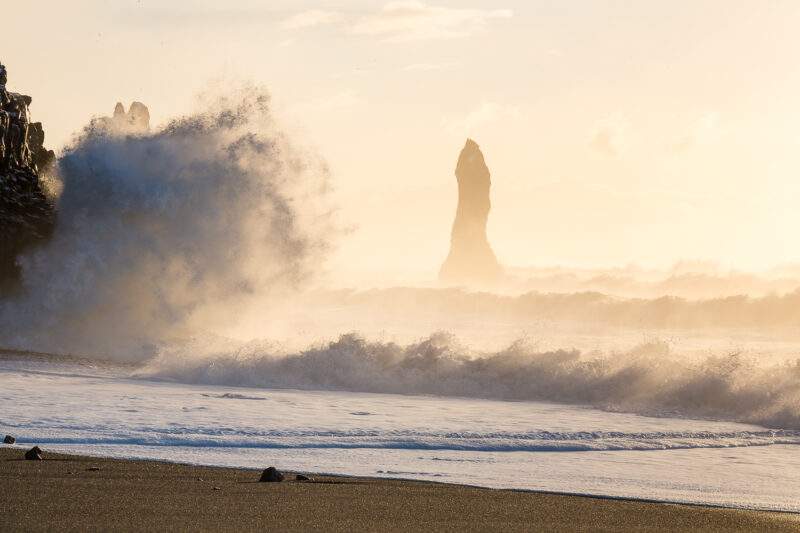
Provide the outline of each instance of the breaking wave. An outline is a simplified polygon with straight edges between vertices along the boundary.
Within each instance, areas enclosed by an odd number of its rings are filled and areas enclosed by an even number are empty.
[[[5,347],[131,360],[154,354],[159,343],[183,336],[191,327],[231,320],[242,299],[257,293],[277,298],[311,273],[328,244],[329,210],[326,206],[327,172],[322,162],[294,148],[273,122],[266,93],[247,87],[235,98],[217,97],[205,107],[210,111],[176,119],[154,133],[112,133],[97,120],[87,127],[59,159],[60,195],[57,200],[57,226],[50,242],[18,259],[23,271],[23,294],[0,303],[0,337]]]
[[[502,350],[491,353],[473,353],[448,334],[440,333],[410,345],[369,341],[356,334],[343,335],[338,340],[297,352],[283,353],[256,343],[246,345],[234,351],[209,352],[199,346],[166,351],[139,370],[137,375],[174,379],[183,382],[257,387],[338,390],[409,394],[423,394],[516,400],[540,400],[578,404],[655,416],[671,416],[728,420],[758,424],[767,427],[800,430],[800,359],[767,365],[742,353],[690,358],[672,352],[668,344],[660,341],[648,342],[624,352],[581,352],[577,350],[538,351],[526,341],[517,341]]]
[[[412,343],[375,342],[359,334],[346,334],[334,341],[307,347],[322,335],[354,329],[371,334],[370,326],[419,335],[434,330],[479,329],[490,338],[500,329],[517,335],[532,323],[595,325],[613,337],[617,327],[639,335],[649,328],[757,328],[765,340],[780,327],[794,332],[800,321],[800,294],[790,273],[776,272],[769,283],[730,274],[720,286],[677,269],[666,279],[694,280],[712,292],[688,290],[684,284],[663,283],[633,271],[609,278],[574,272],[560,285],[563,272],[538,272],[542,287],[606,288],[620,294],[728,294],[741,285],[757,296],[622,298],[596,292],[497,294],[455,289],[400,287],[370,290],[294,291],[317,270],[336,233],[328,200],[327,169],[318,159],[297,149],[274,124],[265,92],[248,88],[235,98],[217,98],[201,113],[180,118],[153,132],[114,132],[93,122],[60,157],[57,175],[57,225],[50,241],[18,258],[24,282],[21,293],[0,303],[0,347],[138,363],[137,375],[189,382],[263,387],[339,390],[564,402],[650,415],[724,419],[800,431],[800,359],[768,364],[740,351],[692,357],[674,352],[667,343],[654,340],[624,351],[540,350],[521,339],[495,351],[478,351],[441,332]],[[253,342],[234,349],[222,337],[225,327],[238,321],[256,300],[262,304],[257,313],[256,335],[278,338],[269,327],[284,322],[302,337],[300,350]],[[633,281],[617,284],[623,274]],[[230,394],[231,401],[246,397]]]

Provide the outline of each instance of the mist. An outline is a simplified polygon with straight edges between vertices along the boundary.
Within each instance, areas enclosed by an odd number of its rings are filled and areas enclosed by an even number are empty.
[[[18,258],[23,274],[21,294],[0,304],[0,337],[6,347],[121,360],[141,360],[158,352],[159,346],[235,321],[243,301],[256,295],[275,304],[314,275],[320,260],[332,245],[331,211],[327,202],[328,170],[318,158],[295,147],[272,121],[269,96],[263,89],[243,87],[228,93],[208,95],[202,112],[174,119],[154,132],[117,131],[108,127],[108,119],[97,118],[82,130],[60,156],[55,180],[57,225],[50,241]]]
[[[795,266],[758,273],[719,269],[714,264],[682,262],[669,269],[534,267],[509,266],[489,291],[484,284],[441,287],[432,279],[414,282],[400,276],[378,285],[365,281],[341,284],[352,273],[327,271],[327,261],[347,235],[330,192],[336,180],[323,160],[284,132],[273,117],[270,98],[264,89],[245,86],[224,94],[208,93],[199,112],[172,119],[153,131],[114,126],[113,120],[96,116],[65,148],[47,185],[59,216],[51,239],[19,256],[23,287],[0,305],[0,337],[4,348],[134,363],[136,376],[236,386],[367,391],[575,403],[648,415],[727,419],[786,429],[800,429],[797,351],[800,295]],[[477,235],[485,242],[485,213]]]

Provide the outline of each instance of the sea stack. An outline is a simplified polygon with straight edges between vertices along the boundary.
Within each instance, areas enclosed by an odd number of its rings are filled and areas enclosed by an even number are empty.
[[[0,63],[0,295],[19,283],[21,273],[15,259],[22,250],[49,237],[53,229],[55,219],[53,206],[40,187],[40,174],[46,172],[53,165],[55,158],[54,153],[44,148],[44,133],[41,123],[31,122],[29,107],[33,99],[29,96],[11,92],[6,89],[7,79],[7,69]]]
[[[102,121],[103,126],[117,134],[145,134],[149,129],[150,114],[146,105],[140,102],[134,101],[131,104],[126,114],[123,104],[117,101],[112,118],[104,117]]]
[[[452,286],[466,286],[478,288],[491,288],[498,285],[503,275],[503,268],[496,259],[487,238],[486,227],[491,206],[490,197],[490,173],[477,143],[468,138],[460,154],[455,171],[458,187],[458,204],[451,235],[451,245],[449,253],[439,272],[439,283]]]

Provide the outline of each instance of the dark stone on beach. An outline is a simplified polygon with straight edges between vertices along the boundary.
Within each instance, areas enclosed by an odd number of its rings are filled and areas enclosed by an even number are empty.
[[[217,486],[216,486],[211,489],[213,490],[221,490],[221,488]]]
[[[297,482],[298,481],[312,481],[312,478],[309,477],[302,474],[297,474],[295,478]]]
[[[274,467],[271,466],[264,470],[259,481],[262,482],[280,482],[285,479],[283,475]]]
[[[87,468],[87,471],[99,471],[100,469],[100,467],[96,466],[92,466]]]
[[[42,460],[42,450],[38,446],[34,446],[32,449],[28,450],[25,454],[25,460]]]
[[[13,436],[9,435],[6,435],[3,442],[6,444],[15,444],[16,440]]]

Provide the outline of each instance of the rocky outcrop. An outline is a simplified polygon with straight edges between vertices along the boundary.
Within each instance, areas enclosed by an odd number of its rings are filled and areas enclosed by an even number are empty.
[[[477,143],[468,138],[460,154],[455,171],[458,185],[458,204],[451,235],[451,245],[449,253],[439,272],[439,279],[442,284],[483,288],[492,288],[500,282],[503,275],[503,269],[493,253],[486,234],[486,227],[491,206],[490,197],[490,173]]]
[[[15,444],[16,440],[15,437],[14,437],[10,435],[6,435],[3,442],[5,444]]]
[[[31,122],[29,107],[32,101],[30,96],[11,92],[6,89],[7,79],[7,69],[0,63],[0,295],[18,283],[20,272],[15,259],[23,249],[49,237],[54,225],[54,207],[43,192],[40,183],[40,176],[51,168],[55,160],[54,152],[44,148],[44,133],[41,123]]]

